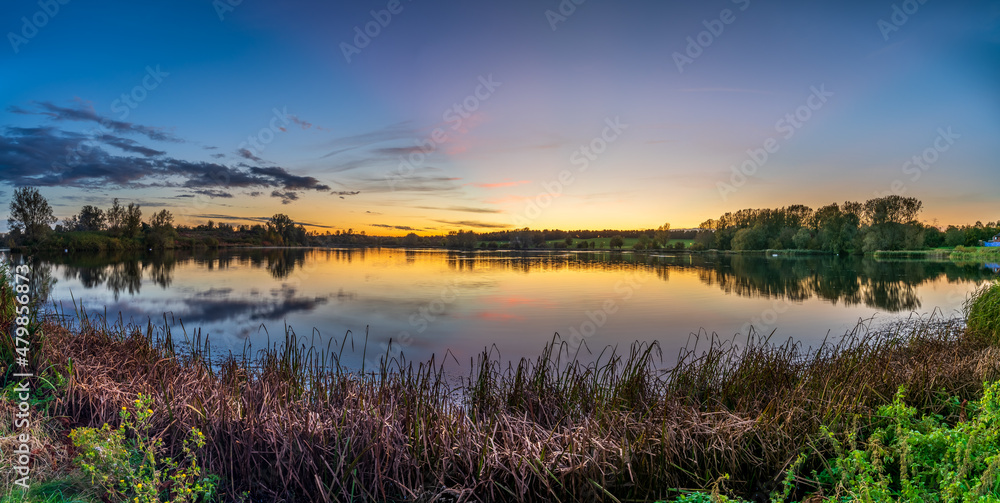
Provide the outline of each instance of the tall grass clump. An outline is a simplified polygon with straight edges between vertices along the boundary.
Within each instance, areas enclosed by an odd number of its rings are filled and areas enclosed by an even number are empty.
[[[966,302],[965,309],[969,331],[985,339],[994,344],[1000,344],[1000,283],[993,283],[980,289]]]

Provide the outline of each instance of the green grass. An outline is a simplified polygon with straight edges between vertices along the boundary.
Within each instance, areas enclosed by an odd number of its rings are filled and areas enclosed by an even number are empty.
[[[101,499],[96,496],[93,486],[81,476],[72,476],[31,483],[31,487],[27,492],[16,488],[0,497],[0,503],[100,503]]]
[[[959,246],[950,254],[950,258],[955,261],[1000,261],[1000,247],[965,247]]]
[[[994,283],[984,287],[979,291],[967,302],[965,307],[968,327],[969,331],[993,344],[1000,344],[1000,283]]]

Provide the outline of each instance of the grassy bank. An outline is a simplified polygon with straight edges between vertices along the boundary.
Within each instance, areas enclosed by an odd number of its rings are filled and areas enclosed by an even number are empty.
[[[1000,261],[1000,247],[960,247],[955,248],[949,257],[955,261],[982,261],[995,262]]]
[[[494,353],[483,352],[459,387],[443,375],[441,361],[402,365],[394,360],[362,376],[338,366],[341,348],[310,352],[290,333],[284,345],[210,366],[202,349],[180,349],[167,332],[100,319],[72,324],[49,318],[34,327],[33,365],[41,376],[34,397],[33,491],[28,499],[52,501],[151,498],[183,493],[193,458],[204,482],[193,494],[214,494],[216,500],[289,501],[641,501],[708,498],[710,492],[763,502],[773,495],[798,502],[819,493],[829,498],[858,489],[847,475],[864,473],[863,467],[847,464],[889,420],[905,413],[939,415],[944,429],[971,423],[986,382],[1000,379],[1000,347],[996,333],[1000,310],[1000,287],[983,290],[968,306],[968,329],[964,320],[915,319],[880,328],[859,327],[842,339],[810,352],[793,343],[776,344],[755,335],[737,345],[710,337],[680,354],[678,365],[659,371],[659,346],[638,343],[622,353],[607,349],[594,364],[575,363],[562,342],[547,344],[538,358],[507,364]],[[88,454],[122,451],[130,470],[115,472],[109,486],[87,472]],[[4,280],[0,326],[10,335],[14,326],[12,293]],[[12,366],[4,376],[4,413],[14,411]],[[159,479],[139,463],[148,451],[154,453]],[[2,491],[16,490],[5,466]],[[13,346],[6,338],[0,352],[11,362]],[[981,477],[984,469],[972,467],[970,476]],[[198,431],[205,444],[192,443]],[[681,490],[708,492],[684,495]]]

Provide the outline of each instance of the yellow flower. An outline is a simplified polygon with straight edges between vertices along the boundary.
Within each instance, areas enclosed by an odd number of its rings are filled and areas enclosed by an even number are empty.
[[[147,409],[147,413],[151,414],[154,412],[150,409]]]
[[[124,411],[128,409],[127,408],[126,406],[122,406],[122,410]]]
[[[142,483],[140,483],[137,485],[137,489],[141,489],[142,487]]]

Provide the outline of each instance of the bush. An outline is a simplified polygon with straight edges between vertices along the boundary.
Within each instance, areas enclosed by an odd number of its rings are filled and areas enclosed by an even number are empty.
[[[834,496],[825,501],[893,501],[1000,502],[1000,381],[986,385],[982,399],[977,403],[962,403],[956,398],[951,399],[953,408],[963,410],[962,418],[952,427],[942,417],[925,415],[918,419],[916,409],[904,404],[905,389],[900,387],[892,404],[880,407],[878,414],[889,423],[875,430],[863,451],[852,446],[847,451],[827,432],[839,455],[819,478],[833,486]],[[967,420],[964,416],[966,410],[971,412]]]
[[[204,435],[194,427],[183,446],[184,458],[180,464],[167,457],[159,457],[163,447],[162,438],[149,438],[152,399],[141,394],[135,402],[135,415],[122,406],[120,428],[112,430],[107,423],[101,428],[80,428],[70,431],[70,438],[81,453],[75,460],[85,473],[91,477],[91,481],[105,490],[111,500],[138,503],[158,503],[162,501],[181,503],[211,500],[215,493],[218,478],[213,475],[203,475],[194,449],[205,446]]]
[[[982,337],[992,344],[1000,343],[1000,283],[995,283],[985,287],[974,293],[967,302],[965,307],[968,330],[978,337]]]

